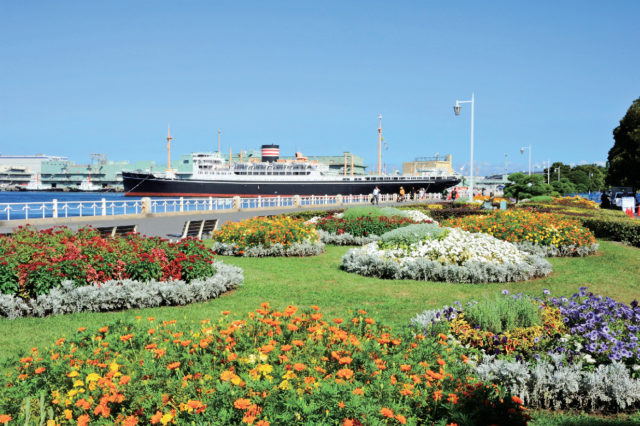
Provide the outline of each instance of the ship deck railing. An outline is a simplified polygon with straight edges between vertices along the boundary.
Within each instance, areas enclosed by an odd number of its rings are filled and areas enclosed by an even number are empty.
[[[50,201],[32,202],[0,203],[0,221],[78,217],[115,216],[135,214],[154,214],[188,212],[217,211],[240,209],[258,209],[291,208],[295,206],[306,207],[340,205],[344,206],[371,203],[371,194],[338,196],[328,195],[294,196],[244,197],[222,198],[207,197],[199,198],[163,198],[128,200],[109,200],[105,199],[90,201],[61,201],[54,199]],[[394,200],[394,194],[380,194],[378,202],[388,202]],[[439,199],[441,194],[427,194],[427,199]]]

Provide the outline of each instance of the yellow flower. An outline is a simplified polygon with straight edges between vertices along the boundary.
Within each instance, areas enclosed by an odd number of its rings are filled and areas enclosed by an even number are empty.
[[[116,361],[113,361],[113,362],[109,364],[109,369],[111,372],[115,372],[118,371],[119,367],[119,366]]]
[[[70,372],[67,374],[67,378],[68,377],[72,378],[78,376],[79,372],[75,370]]]
[[[84,382],[81,380],[76,380],[73,384],[74,389],[76,387],[80,387],[84,386]]]
[[[160,420],[160,422],[164,425],[166,425],[167,424],[173,420],[173,415],[170,413],[168,413],[164,415],[163,416]]]
[[[91,374],[87,375],[86,380],[88,382],[98,381],[100,379],[100,375],[96,373],[89,373]]]
[[[282,390],[288,390],[290,387],[290,385],[288,381],[287,380],[283,380],[279,385],[279,388]]]

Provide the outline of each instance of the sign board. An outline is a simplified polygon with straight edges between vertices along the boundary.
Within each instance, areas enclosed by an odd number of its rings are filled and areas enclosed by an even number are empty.
[[[621,203],[622,211],[625,212],[629,209],[633,210],[634,212],[635,206],[635,198],[633,197],[622,197],[621,199]]]

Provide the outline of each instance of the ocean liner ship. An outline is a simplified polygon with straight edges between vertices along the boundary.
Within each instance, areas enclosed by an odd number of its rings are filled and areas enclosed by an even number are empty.
[[[193,170],[190,178],[177,178],[170,168],[164,173],[122,171],[125,196],[170,196],[201,197],[205,196],[222,197],[240,196],[245,197],[265,197],[282,196],[335,195],[370,194],[377,185],[382,193],[398,193],[401,186],[408,192],[424,188],[427,193],[438,193],[461,182],[459,176],[450,174],[442,170],[434,170],[422,173],[418,176],[364,175],[349,176],[330,173],[328,165],[310,161],[298,152],[293,160],[279,160],[279,147],[275,145],[262,145],[262,159],[253,159],[248,162],[238,162],[231,164],[223,159],[218,153],[193,153]]]

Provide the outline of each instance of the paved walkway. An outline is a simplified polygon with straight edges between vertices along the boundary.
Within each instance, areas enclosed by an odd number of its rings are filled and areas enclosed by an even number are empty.
[[[111,216],[81,217],[36,219],[7,221],[0,222],[0,234],[11,234],[15,228],[29,224],[38,229],[46,229],[56,226],[66,226],[73,230],[86,226],[99,227],[127,226],[136,225],[136,231],[146,236],[166,238],[171,234],[180,234],[186,221],[209,219],[218,219],[218,227],[228,222],[236,222],[252,217],[277,215],[296,211],[313,210],[332,210],[343,209],[349,206],[332,205],[320,206],[288,207],[265,209],[242,209],[231,211],[207,211],[152,214],[142,214]],[[395,206],[411,204],[435,203],[440,201],[430,200],[413,201],[400,203],[394,202],[380,203],[380,206]]]

